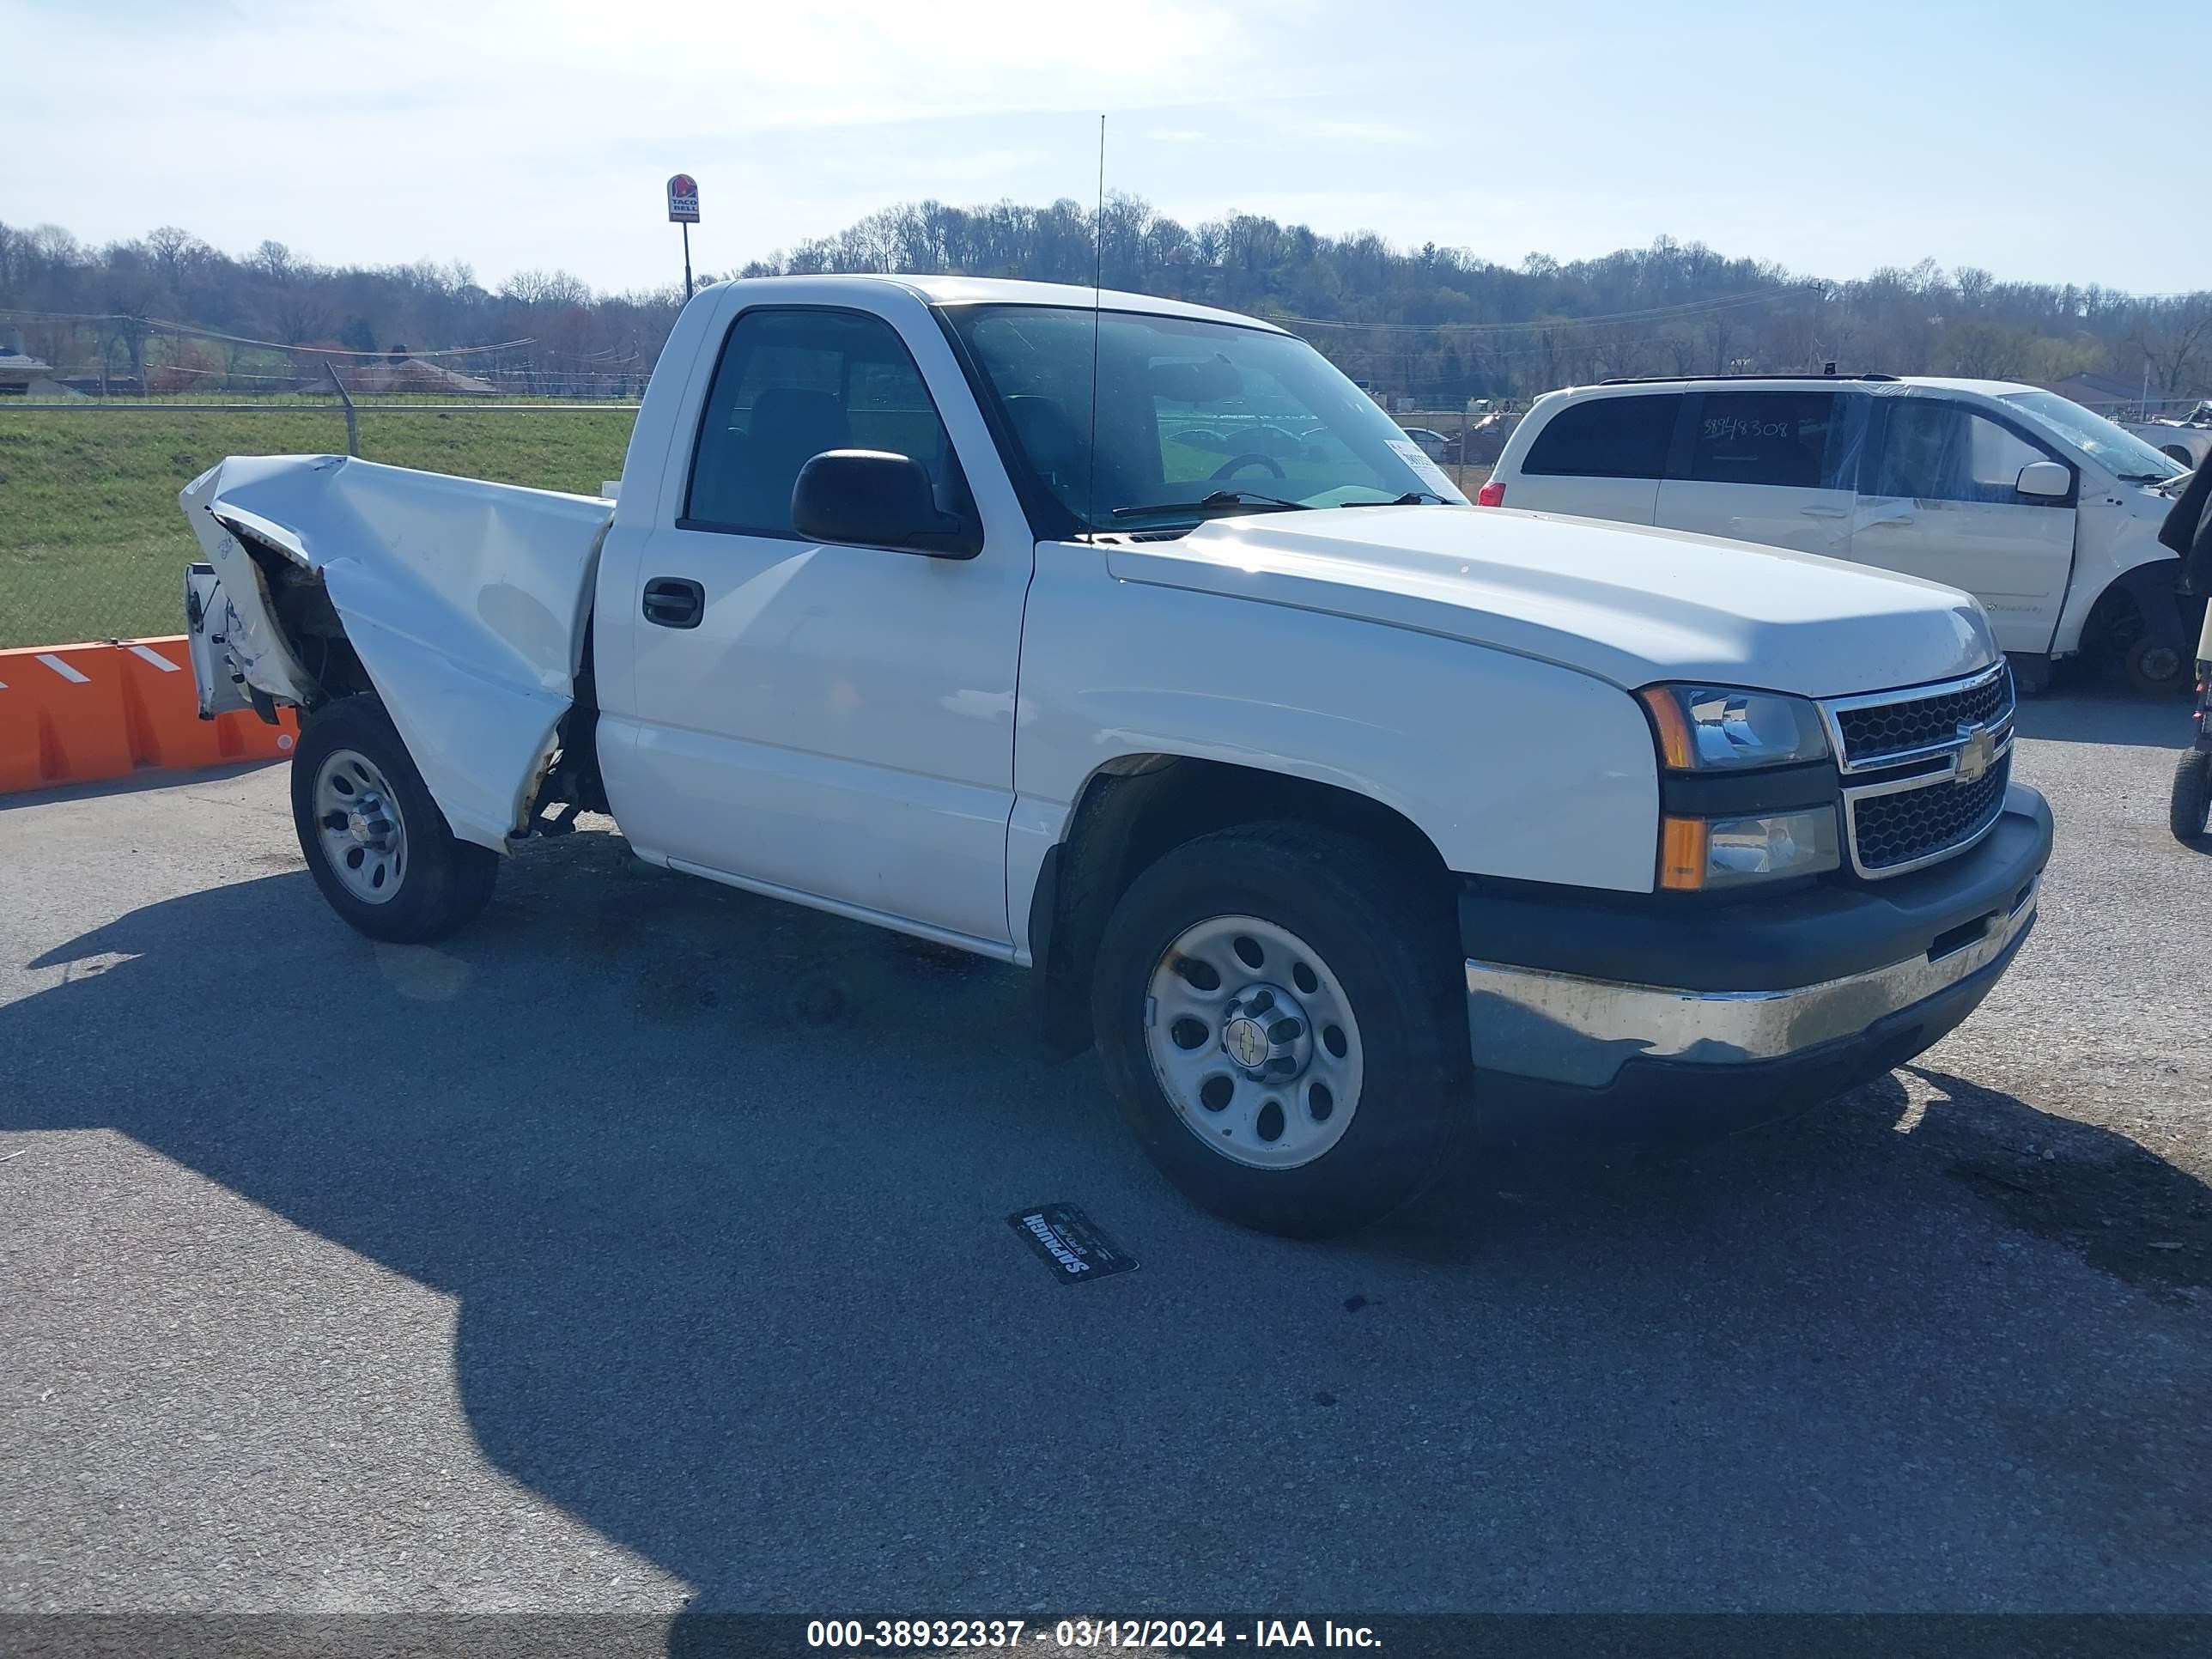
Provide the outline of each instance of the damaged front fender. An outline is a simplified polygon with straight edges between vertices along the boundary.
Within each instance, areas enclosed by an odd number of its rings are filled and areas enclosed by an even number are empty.
[[[613,509],[608,501],[449,477],[332,456],[230,458],[190,483],[179,499],[234,613],[227,646],[245,682],[276,700],[312,708],[328,695],[307,643],[286,629],[271,584],[297,572],[319,582],[350,647],[457,837],[497,849],[525,828],[580,672],[599,547]]]

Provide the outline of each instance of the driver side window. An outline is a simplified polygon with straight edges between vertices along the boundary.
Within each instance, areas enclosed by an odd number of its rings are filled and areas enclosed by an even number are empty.
[[[963,512],[968,495],[943,423],[913,359],[894,329],[880,318],[845,310],[752,309],[741,313],[729,332],[708,396],[692,463],[681,527],[798,539],[790,516],[793,486],[805,462],[826,450],[860,447],[908,455],[928,471],[940,507]]]
[[[1924,398],[1899,398],[1889,401],[1880,454],[1872,470],[1875,483],[1866,493],[1875,495],[1981,504],[2014,504],[2021,501],[2016,486],[2020,470],[2033,462],[2057,459],[2001,424],[1959,404]]]

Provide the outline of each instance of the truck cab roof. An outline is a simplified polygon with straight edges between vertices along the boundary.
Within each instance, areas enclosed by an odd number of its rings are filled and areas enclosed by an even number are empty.
[[[788,301],[851,304],[860,295],[909,294],[934,307],[997,304],[1103,310],[1177,317],[1281,333],[1285,331],[1269,322],[1244,314],[1159,296],[1092,289],[1089,286],[983,277],[868,273],[841,273],[735,279],[721,285]]]

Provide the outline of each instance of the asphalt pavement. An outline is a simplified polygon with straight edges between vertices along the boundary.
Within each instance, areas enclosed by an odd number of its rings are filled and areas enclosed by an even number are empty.
[[[1350,1242],[1292,1243],[1241,1232],[1187,1206],[1123,1137],[1091,1057],[1048,1065],[1034,1051],[1025,976],[636,864],[611,832],[526,848],[480,924],[439,948],[378,947],[346,930],[318,898],[293,842],[281,768],[25,799],[0,807],[0,1610],[379,1609],[1002,1613],[1222,1610],[2212,1610],[2212,860],[2167,836],[2164,792],[2185,712],[2081,695],[2027,705],[2017,774],[2051,794],[2060,831],[2036,935],[1979,1014],[1920,1061],[1819,1113],[1674,1160],[1544,1172],[1471,1164],[1413,1212]],[[1006,1223],[1019,1206],[1074,1202],[1142,1265],[1113,1279],[1063,1286]]]

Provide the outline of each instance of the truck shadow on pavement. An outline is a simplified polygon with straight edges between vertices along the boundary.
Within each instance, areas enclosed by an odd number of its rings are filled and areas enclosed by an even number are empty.
[[[2212,1349],[2203,1319],[2212,1200],[2202,1182],[2121,1136],[2046,1114],[1936,1068],[1907,1069],[1816,1115],[1665,1164],[1539,1180],[1478,1163],[1386,1227],[1331,1245],[1257,1238],[1195,1213],[1158,1182],[1113,1121],[1092,1062],[1033,1059],[1023,976],[636,865],[612,836],[526,848],[482,925],[439,949],[375,947],[331,918],[300,871],[150,905],[39,957],[69,980],[0,1010],[0,1130],[112,1127],[293,1223],[459,1300],[453,1368],[470,1428],[492,1466],[691,1588],[690,1610],[1063,1612],[1202,1607],[2128,1607],[2204,1603]],[[1075,1200],[1143,1263],[1139,1273],[1071,1289],[1054,1285],[1006,1224],[1019,1206]]]

